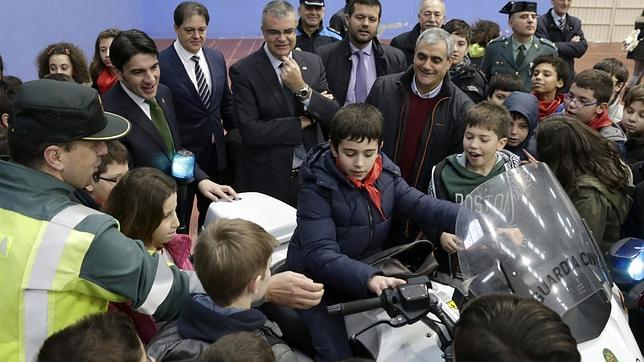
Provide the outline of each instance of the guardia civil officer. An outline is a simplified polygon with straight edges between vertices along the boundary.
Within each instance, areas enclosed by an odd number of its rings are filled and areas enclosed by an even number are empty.
[[[513,32],[510,37],[500,37],[493,40],[487,45],[481,68],[488,79],[499,73],[513,73],[519,76],[523,83],[523,91],[529,92],[531,88],[531,77],[530,70],[532,61],[538,56],[544,54],[557,54],[557,49],[551,41],[543,38],[538,38],[534,36],[537,26],[537,3],[524,1],[509,1],[499,12],[509,15],[508,23]]]

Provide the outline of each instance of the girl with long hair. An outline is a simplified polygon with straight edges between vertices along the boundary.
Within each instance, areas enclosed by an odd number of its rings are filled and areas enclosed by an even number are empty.
[[[117,36],[120,31],[117,29],[107,29],[99,33],[95,43],[94,56],[89,68],[93,87],[98,90],[101,95],[108,91],[118,80],[114,67],[113,67],[109,57],[109,50],[113,39]]]

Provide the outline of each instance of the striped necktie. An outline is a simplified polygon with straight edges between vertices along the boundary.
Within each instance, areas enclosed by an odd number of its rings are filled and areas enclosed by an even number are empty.
[[[210,90],[206,81],[205,76],[199,64],[200,57],[196,55],[191,56],[191,60],[195,62],[195,71],[198,89],[198,92],[202,101],[206,108],[209,108],[210,104]]]
[[[558,23],[559,29],[563,31],[565,26],[565,19],[563,18],[559,18],[558,21],[559,25]]]

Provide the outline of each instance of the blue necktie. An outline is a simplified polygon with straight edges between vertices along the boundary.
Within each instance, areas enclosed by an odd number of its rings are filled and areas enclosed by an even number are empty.
[[[368,94],[367,87],[367,71],[363,51],[359,50],[354,53],[357,55],[358,61],[356,68],[355,79],[355,89],[354,87],[355,95],[355,103],[363,103],[366,99]]]

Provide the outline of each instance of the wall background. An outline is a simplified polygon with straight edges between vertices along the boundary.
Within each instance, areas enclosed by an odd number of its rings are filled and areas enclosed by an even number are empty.
[[[0,53],[4,59],[6,75],[15,75],[26,81],[37,78],[35,59],[39,51],[52,42],[69,41],[82,48],[89,62],[93,54],[93,48],[96,35],[106,28],[114,27],[123,29],[138,28],[146,32],[154,39],[174,39],[172,12],[180,0],[112,0],[106,1],[86,0],[45,1],[41,0],[2,0],[0,7]],[[261,10],[267,0],[201,0],[209,9],[211,16],[208,38],[261,38],[260,28]],[[479,19],[493,20],[500,24],[503,32],[508,33],[507,15],[497,13],[506,0],[446,0],[447,18],[460,18],[469,22]],[[402,32],[410,30],[417,22],[418,0],[381,0],[383,8],[382,22],[383,32],[380,38],[389,39]],[[326,0],[325,25],[333,13],[344,6],[344,0]],[[550,6],[550,0],[537,0],[539,13],[546,11]],[[295,7],[298,1],[290,0]]]

